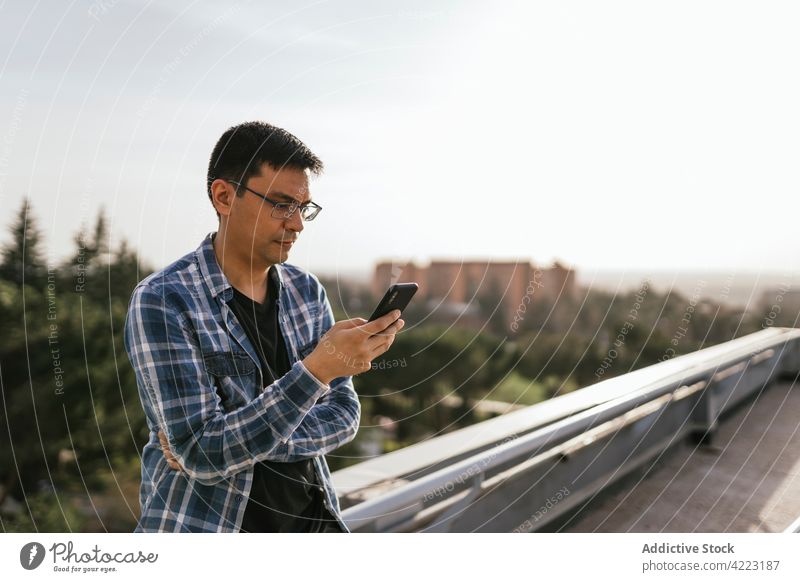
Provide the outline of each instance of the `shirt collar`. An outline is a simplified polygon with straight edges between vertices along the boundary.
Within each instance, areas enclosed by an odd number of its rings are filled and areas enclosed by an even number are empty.
[[[220,267],[214,251],[213,242],[216,231],[207,234],[195,253],[195,258],[199,266],[200,272],[207,283],[212,296],[216,297],[221,294],[226,302],[233,296],[233,288]],[[283,270],[281,264],[275,264],[269,271],[268,276],[272,276],[278,290],[283,285]]]

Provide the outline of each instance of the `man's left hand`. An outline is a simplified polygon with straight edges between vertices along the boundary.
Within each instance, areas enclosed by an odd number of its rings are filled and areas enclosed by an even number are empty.
[[[158,435],[162,450],[169,466],[171,468],[174,470],[184,471],[183,467],[180,464],[176,459],[170,450],[168,441],[167,441],[165,433],[161,430],[159,430]]]

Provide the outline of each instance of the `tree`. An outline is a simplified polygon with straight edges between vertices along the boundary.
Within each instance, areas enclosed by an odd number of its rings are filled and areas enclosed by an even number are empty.
[[[0,279],[6,280],[21,288],[24,284],[39,287],[44,283],[46,276],[46,267],[42,255],[42,237],[32,212],[29,198],[25,197],[22,202],[15,221],[11,227],[11,241],[5,245],[0,253]]]
[[[30,505],[30,522],[59,531],[82,526],[70,517],[57,524],[41,508],[55,503],[54,493],[65,505],[81,496],[80,487],[89,488],[94,496],[110,481],[136,482],[139,470],[138,451],[147,440],[148,430],[139,400],[136,380],[124,350],[123,329],[128,303],[134,285],[144,276],[135,253],[125,241],[109,257],[106,220],[101,211],[90,236],[81,231],[74,239],[77,247],[72,257],[53,273],[47,272],[47,286],[29,286],[28,266],[36,264],[38,237],[27,204],[12,228],[12,240],[3,258],[13,279],[0,282],[0,319],[5,325],[0,341],[0,506],[7,495],[19,501],[40,500]],[[26,518],[0,516],[4,529],[28,528]],[[11,265],[25,261],[25,290],[17,284]],[[76,272],[80,263],[85,289],[76,289]],[[124,523],[110,527],[130,531],[130,510]]]

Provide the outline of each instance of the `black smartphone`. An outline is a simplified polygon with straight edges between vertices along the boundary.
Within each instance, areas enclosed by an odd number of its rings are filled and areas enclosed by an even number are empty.
[[[410,283],[400,283],[390,286],[369,319],[369,322],[379,318],[396,309],[403,310],[407,306],[411,299],[418,289],[418,285],[412,282]]]

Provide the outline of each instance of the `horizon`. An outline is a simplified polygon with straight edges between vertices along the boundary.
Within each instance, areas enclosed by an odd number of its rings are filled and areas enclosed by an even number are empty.
[[[637,288],[645,278],[662,293],[675,292],[688,296],[694,291],[699,281],[703,282],[702,289],[696,296],[701,299],[711,300],[721,305],[752,311],[763,307],[762,303],[767,292],[779,290],[781,286],[800,288],[800,271],[774,270],[738,270],[687,268],[675,269],[660,267],[647,269],[591,268],[583,269],[560,257],[546,264],[521,255],[513,257],[461,256],[446,256],[438,255],[425,260],[380,256],[368,266],[332,271],[324,269],[310,269],[293,261],[291,255],[286,262],[309,270],[320,278],[340,280],[361,285],[371,285],[376,266],[381,263],[405,264],[412,262],[418,267],[426,268],[433,262],[459,262],[465,264],[472,262],[513,263],[529,263],[539,268],[546,269],[552,268],[556,262],[574,272],[576,287],[619,293],[625,293]],[[48,267],[61,265],[70,255],[70,250],[63,250],[60,257],[54,261],[45,232],[41,241],[43,256]],[[145,265],[158,271],[180,257],[176,256],[162,265],[157,265],[142,258],[138,248],[133,247],[141,261],[145,260]],[[13,219],[4,228],[6,243],[10,238],[10,229]],[[109,254],[113,252],[121,242],[111,240],[109,246]],[[38,220],[35,208],[31,208],[34,220]],[[93,224],[89,223],[84,225],[89,233]]]

